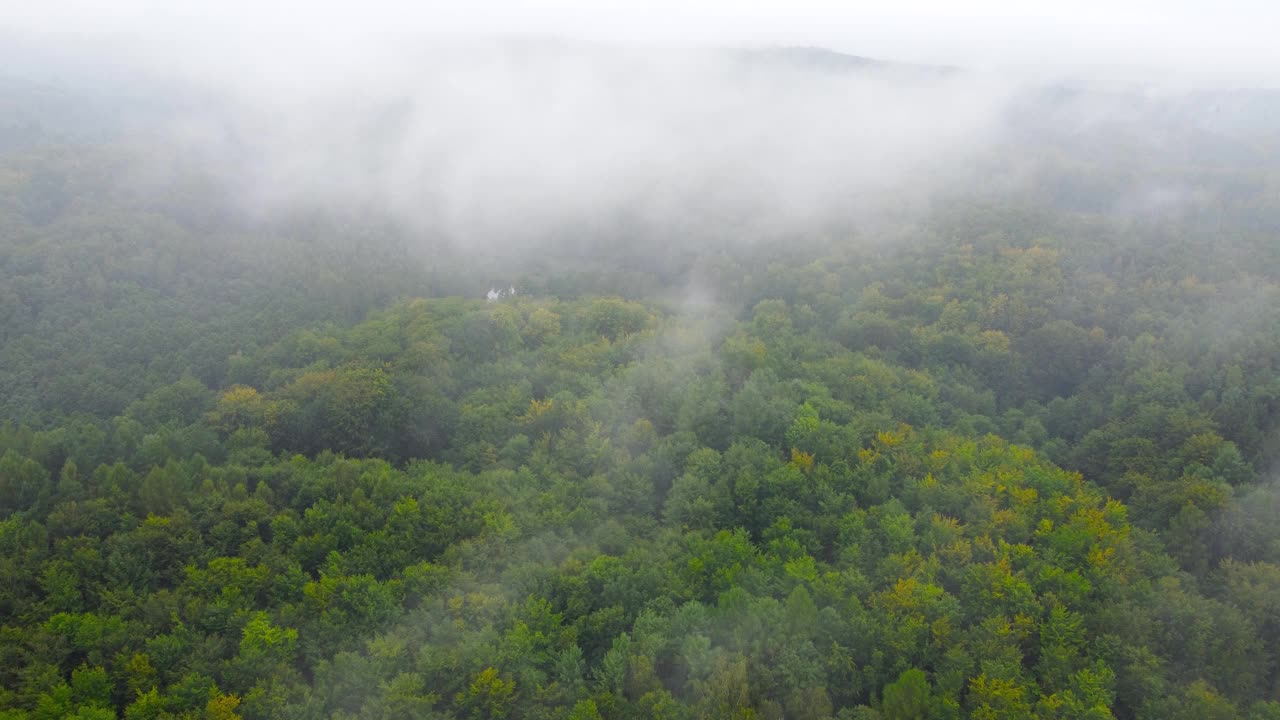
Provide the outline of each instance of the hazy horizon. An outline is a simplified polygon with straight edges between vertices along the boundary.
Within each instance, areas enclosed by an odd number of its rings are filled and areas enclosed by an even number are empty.
[[[508,0],[460,5],[442,2],[408,5],[384,0],[355,7],[336,2],[304,3],[293,0],[262,5],[248,2],[170,4],[151,0],[127,0],[106,6],[86,0],[28,4],[0,16],[0,31],[57,44],[94,45],[144,66],[164,62],[163,71],[205,73],[246,62],[281,68],[296,64],[332,70],[346,63],[367,61],[397,37],[431,43],[452,39],[503,36],[544,37],[655,48],[810,46],[900,62],[957,65],[976,70],[1054,80],[1066,79],[1181,86],[1243,87],[1280,85],[1280,47],[1272,41],[1271,29],[1280,25],[1280,8],[1253,0],[1217,2],[1090,1],[1013,7],[997,0],[958,5],[937,0],[843,3],[818,0],[754,2],[746,5],[721,2],[529,2]]]

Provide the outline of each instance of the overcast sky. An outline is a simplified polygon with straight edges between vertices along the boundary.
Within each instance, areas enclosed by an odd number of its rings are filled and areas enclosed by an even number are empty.
[[[206,1],[138,0],[55,0],[9,3],[0,13],[0,27],[21,33],[69,33],[100,38],[130,35],[129,50],[145,61],[180,59],[196,64],[210,62],[231,53],[268,62],[289,62],[273,54],[285,35],[292,58],[313,62],[323,55],[336,64],[369,51],[368,37],[388,33],[424,34],[430,36],[508,34],[550,35],[572,40],[661,46],[774,45],[813,45],[880,58],[1052,75],[1105,77],[1114,72],[1171,84],[1280,85],[1279,3],[1267,0],[1094,0],[1015,2],[1011,0],[561,0],[430,0],[415,3],[374,0],[342,3],[323,0],[228,0]]]

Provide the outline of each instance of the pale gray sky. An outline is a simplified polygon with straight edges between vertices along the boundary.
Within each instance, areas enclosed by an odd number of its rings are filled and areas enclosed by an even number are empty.
[[[1280,44],[1274,41],[1280,25],[1280,3],[1261,0],[1083,0],[1049,2],[997,0],[537,0],[428,0],[424,2],[300,0],[178,0],[54,0],[27,2],[8,0],[9,7],[0,11],[0,28],[33,33],[75,33],[83,38],[131,35],[130,50],[149,61],[178,57],[198,64],[231,54],[260,58],[264,62],[288,62],[268,50],[289,39],[288,52],[311,63],[324,56],[335,65],[369,49],[368,36],[386,33],[442,35],[509,34],[556,35],[567,39],[641,45],[819,45],[850,53],[893,59],[1062,76],[1112,77],[1117,72],[1174,84],[1280,85]]]

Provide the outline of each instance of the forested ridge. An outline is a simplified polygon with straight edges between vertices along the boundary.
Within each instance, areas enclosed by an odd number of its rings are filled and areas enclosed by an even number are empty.
[[[1069,152],[1044,160],[1024,192],[946,197],[920,221],[866,234],[738,244],[674,238],[643,248],[622,234],[583,253],[568,240],[495,263],[357,214],[320,211],[267,221],[238,216],[196,172],[134,192],[117,179],[136,149],[45,140],[0,155],[0,718],[572,718],[1280,719],[1280,312],[1280,203],[1260,150],[1244,159],[1127,160],[1131,173]],[[1112,202],[1139,173],[1192,187],[1174,209],[1116,209]],[[490,286],[516,290],[489,302]]]

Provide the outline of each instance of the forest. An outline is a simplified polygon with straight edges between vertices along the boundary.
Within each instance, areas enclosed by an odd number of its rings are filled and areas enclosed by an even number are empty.
[[[442,241],[366,208],[240,214],[223,179],[166,157],[179,171],[162,185],[118,181],[152,147],[16,122],[0,132],[0,720],[552,719],[917,720],[1280,720],[1280,136],[1272,129],[1212,133],[1180,117],[1188,106],[1137,106],[1167,121],[1157,148],[1108,127],[1089,137],[1052,128],[1071,92],[1053,91],[1019,108],[1037,127],[985,154],[987,167],[1019,168],[1020,185],[951,192],[865,228],[840,224],[741,243],[704,230],[655,238],[621,220],[600,238],[566,234],[519,249],[485,252]],[[1176,202],[1124,202],[1142,184],[1180,189]],[[1252,114],[1274,97],[1212,99]]]

